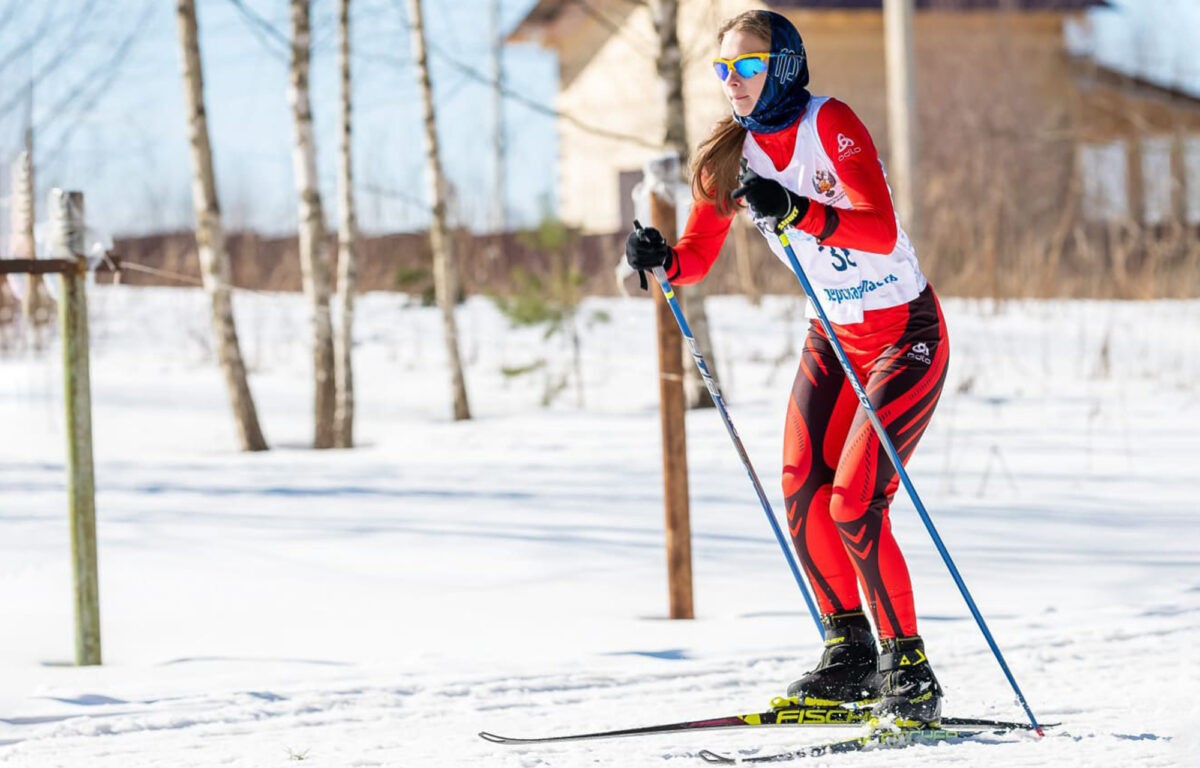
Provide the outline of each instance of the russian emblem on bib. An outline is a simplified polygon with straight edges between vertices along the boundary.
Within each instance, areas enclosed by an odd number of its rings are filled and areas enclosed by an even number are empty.
[[[837,180],[832,172],[825,170],[819,170],[814,173],[812,181],[813,185],[817,192],[828,197],[833,197],[835,193],[835,189]]]

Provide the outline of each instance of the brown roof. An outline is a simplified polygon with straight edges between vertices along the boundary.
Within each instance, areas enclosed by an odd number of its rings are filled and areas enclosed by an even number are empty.
[[[564,9],[574,4],[575,0],[538,0],[514,29],[509,32],[505,42],[515,43],[528,42],[541,43],[544,31],[549,25],[553,24],[562,13]]]
[[[539,23],[551,21],[560,13],[563,7],[574,0],[539,0],[531,10],[526,15],[521,23],[523,25],[529,23]]]

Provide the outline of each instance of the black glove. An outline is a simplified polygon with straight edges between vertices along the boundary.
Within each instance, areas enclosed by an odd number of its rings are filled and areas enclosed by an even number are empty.
[[[635,222],[635,231],[628,236],[625,249],[626,258],[629,265],[639,272],[642,289],[647,288],[644,271],[660,267],[670,271],[674,263],[675,257],[674,250],[666,244],[662,234],[653,227],[643,228]]]
[[[743,168],[739,178],[740,186],[731,194],[734,199],[744,198],[756,218],[773,218],[776,222],[776,230],[781,232],[784,227],[793,226],[807,213],[810,202],[808,198],[795,194],[776,181],[763,178],[747,167],[743,160]]]

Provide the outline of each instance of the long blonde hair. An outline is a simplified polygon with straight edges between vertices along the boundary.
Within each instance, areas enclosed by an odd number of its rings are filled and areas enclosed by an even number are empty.
[[[732,116],[726,116],[715,125],[709,137],[702,142],[698,148],[692,170],[692,180],[693,196],[697,199],[713,204],[721,215],[727,216],[736,211],[738,204],[732,197],[732,193],[737,186],[746,129],[736,122]],[[725,21],[718,30],[717,41],[719,46],[727,32],[735,30],[758,36],[769,46],[772,35],[769,16],[758,11],[747,11]]]

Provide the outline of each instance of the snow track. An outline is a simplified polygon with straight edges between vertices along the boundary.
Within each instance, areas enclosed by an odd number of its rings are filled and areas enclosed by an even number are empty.
[[[475,421],[450,423],[436,310],[409,306],[397,296],[367,295],[358,305],[359,450],[307,451],[310,406],[302,299],[239,294],[238,313],[270,453],[237,455],[219,376],[204,344],[204,297],[199,292],[101,287],[92,294],[94,416],[104,667],[74,669],[59,376],[55,353],[0,357],[0,761],[2,766],[513,766],[699,765],[699,749],[779,751],[844,735],[845,731],[732,732],[539,746],[499,746],[477,739],[479,729],[520,736],[627,727],[757,710],[814,662],[819,640],[715,412],[688,415],[697,620],[667,622],[650,302],[594,299],[584,307],[585,411],[566,400],[542,410],[539,380],[505,378],[499,370],[545,355],[554,365],[566,354],[535,330],[510,331],[486,300],[469,301],[460,319]],[[910,468],[920,492],[1039,719],[1063,723],[1045,738],[829,756],[809,765],[892,766],[920,758],[920,764],[1017,768],[1199,765],[1200,504],[1195,486],[1200,458],[1200,303],[1031,302],[1002,305],[946,300],[953,350],[946,396]],[[798,313],[794,300],[773,296],[756,309],[737,299],[710,299],[719,378],[748,449],[772,498]],[[914,578],[921,629],[946,693],[947,714],[1020,720],[1021,711],[907,499],[898,498],[891,514]]]

